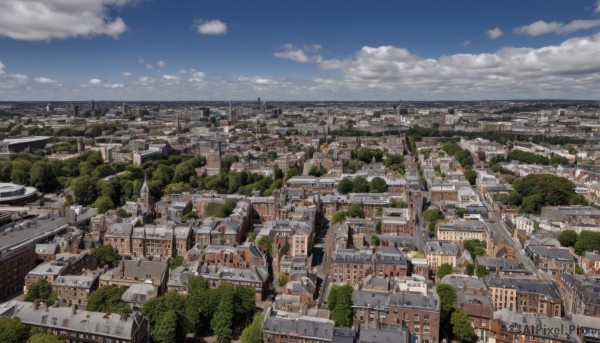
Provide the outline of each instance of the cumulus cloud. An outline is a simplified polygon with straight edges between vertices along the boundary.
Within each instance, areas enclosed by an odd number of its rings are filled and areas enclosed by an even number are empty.
[[[156,65],[157,65],[158,68],[165,68],[166,66],[166,62],[162,60],[159,60]]]
[[[287,59],[296,62],[301,63],[318,62],[322,61],[322,57],[319,55],[314,55],[310,56],[306,53],[311,52],[315,52],[321,49],[321,45],[316,44],[314,45],[305,45],[304,48],[295,47],[294,45],[288,43],[283,45],[280,49],[283,51],[274,52],[274,57],[283,59]]]
[[[122,83],[113,83],[109,84],[104,84],[105,87],[113,89],[122,88],[124,87],[124,84]]]
[[[55,39],[63,39],[82,36],[107,35],[115,38],[127,30],[126,24],[120,17],[112,18],[109,13],[111,8],[123,6],[136,0],[29,0],[25,1],[19,0],[1,0],[0,5],[0,36],[6,37],[17,40],[36,41]]]
[[[471,45],[471,42],[468,40],[467,40],[462,43],[461,44],[462,47],[466,47]]]
[[[93,85],[99,85],[103,82],[102,81],[101,79],[93,78],[88,81],[88,84]]]
[[[540,20],[527,25],[521,26],[514,29],[513,32],[519,34],[523,34],[533,36],[538,36],[551,33],[560,34],[568,34],[580,30],[584,30],[594,28],[600,26],[600,20],[574,20],[566,24],[562,22],[548,22]]]
[[[491,38],[489,39],[494,39],[498,38],[503,35],[503,31],[498,27],[491,29],[486,31],[487,35]]]
[[[205,73],[203,72],[193,72],[191,76],[193,76],[187,80],[190,82],[203,82],[205,77]]]
[[[144,66],[148,69],[151,70],[155,67],[151,64],[149,63],[148,63]]]
[[[52,79],[50,78],[40,77],[36,77],[35,79],[34,77],[34,82],[42,84],[52,84],[57,83],[57,80]]]
[[[205,20],[202,19],[194,21],[194,26],[197,32],[204,35],[218,35],[225,34],[228,28],[227,24],[217,19],[209,20]]]
[[[594,12],[600,12],[600,0],[598,0],[595,5],[595,9]]]
[[[130,72],[124,72],[120,75],[125,78],[128,78],[134,75]]]

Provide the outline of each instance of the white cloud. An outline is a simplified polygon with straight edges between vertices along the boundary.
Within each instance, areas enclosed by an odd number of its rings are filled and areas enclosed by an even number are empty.
[[[227,24],[217,19],[209,20],[205,20],[202,19],[194,21],[194,25],[197,32],[201,34],[208,35],[216,35],[225,34],[228,28]]]
[[[105,87],[113,89],[122,88],[124,87],[124,84],[122,83],[113,83],[111,84],[106,84],[104,85]]]
[[[491,38],[489,39],[494,39],[498,38],[503,35],[503,31],[498,27],[491,29],[486,31],[487,35]]]
[[[35,79],[34,77],[34,82],[42,84],[52,84],[57,83],[57,81],[53,79],[42,77],[36,77]]]
[[[206,76],[204,72],[193,72],[191,76],[193,76],[187,80],[190,82],[203,82],[205,77]]]
[[[99,85],[103,82],[102,81],[101,79],[93,78],[88,81],[88,84],[93,85]]]
[[[125,78],[128,78],[134,75],[130,72],[124,72],[120,75]]]
[[[139,63],[137,64],[145,64],[146,63],[144,59],[143,58],[139,58],[137,62]]]
[[[461,44],[462,47],[466,47],[471,45],[471,42],[468,40],[467,40],[462,43]]]
[[[148,69],[151,70],[155,67],[151,64],[149,63],[148,63],[144,66]]]
[[[166,74],[162,76],[163,79],[168,80],[177,80],[180,78],[177,76]]]
[[[162,60],[159,60],[156,65],[157,65],[158,68],[165,68],[166,66],[166,62]]]
[[[595,9],[594,12],[600,12],[600,0],[598,0],[595,5]]]
[[[0,36],[6,37],[17,40],[36,41],[55,39],[63,39],[84,36],[107,35],[115,38],[127,30],[127,26],[120,17],[111,18],[109,14],[110,8],[123,6],[136,0],[29,0],[25,1],[19,0],[1,0],[0,5]]]
[[[317,51],[321,49],[321,45],[316,44],[314,45],[305,45],[303,49],[301,48],[297,48],[293,45],[289,43],[282,45],[281,49],[284,50],[274,53],[274,57],[283,59],[287,59],[296,62],[301,63],[318,62],[322,61],[322,57],[319,55],[313,55],[311,56],[307,55],[307,52],[313,52]]]
[[[562,22],[548,22],[540,20],[533,23],[515,28],[512,32],[519,34],[524,34],[532,36],[538,36],[551,33],[560,34],[566,34],[581,30],[594,28],[600,26],[600,20],[574,20],[566,24]]]

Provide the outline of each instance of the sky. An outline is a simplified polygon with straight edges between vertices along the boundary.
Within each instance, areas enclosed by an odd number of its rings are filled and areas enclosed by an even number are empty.
[[[493,1],[471,0],[342,0],[235,0],[0,0],[0,101],[169,100],[251,100],[259,97],[267,101],[304,100],[308,101],[333,100],[357,101],[366,100],[403,101],[420,100],[597,99],[600,82],[600,0],[513,0]]]

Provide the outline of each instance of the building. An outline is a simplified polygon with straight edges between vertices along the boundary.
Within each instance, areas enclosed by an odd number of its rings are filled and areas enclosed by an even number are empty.
[[[38,199],[39,195],[37,189],[34,187],[19,185],[11,183],[0,183],[0,204],[7,205],[20,205],[32,202]]]
[[[443,264],[449,264],[453,267],[457,267],[457,259],[459,255],[460,251],[459,247],[455,242],[449,241],[426,241],[425,252],[428,264],[431,269],[435,271],[439,267]]]
[[[265,343],[325,343],[333,341],[334,333],[334,322],[329,319],[329,311],[313,309],[310,311],[302,313],[294,313],[281,310],[277,310],[270,307],[265,312],[263,323],[263,338]]]
[[[440,304],[438,295],[430,289],[426,294],[420,292],[408,291],[377,290],[371,289],[367,290],[361,289],[354,292],[352,296],[353,306],[355,313],[355,321],[372,329],[391,328],[401,328],[405,327],[416,342],[427,342],[431,343],[440,342],[439,334],[440,316]]]
[[[553,275],[557,275],[564,271],[574,274],[577,263],[577,258],[566,248],[539,246],[533,246],[529,245],[525,247],[525,252],[529,258],[533,261],[536,267],[545,271]]]
[[[109,270],[100,276],[100,287],[108,285],[123,286],[128,287],[133,284],[142,283],[147,283],[153,285],[160,296],[167,291],[167,283],[169,276],[167,263],[159,261],[129,260],[122,260],[117,267]]]
[[[494,317],[490,326],[490,342],[503,343],[539,342],[554,343],[579,343],[580,341],[577,335],[577,327],[568,320],[562,318],[550,317],[537,314],[527,314],[515,312],[508,309],[504,309],[499,311],[494,312]]]
[[[0,305],[0,316],[18,317],[24,324],[45,330],[54,335],[73,343],[82,343],[99,342],[146,343],[149,339],[148,330],[149,326],[147,320],[138,312],[128,315],[124,315],[87,311],[78,309],[76,305],[69,307],[48,307],[42,302],[29,303],[29,302],[12,301]]]
[[[52,284],[52,288],[56,293],[59,301],[70,305],[75,304],[83,305],[87,304],[88,299],[91,293],[97,289],[99,284],[99,273],[95,272],[90,272],[90,273],[79,275],[63,275],[56,278]]]
[[[338,249],[333,253],[332,264],[332,277],[335,282],[344,282],[353,285],[357,284],[370,274],[378,278],[397,276],[405,276],[409,275],[409,263],[401,252],[397,248],[389,246],[380,246],[373,250],[369,249],[360,250],[356,249]]]
[[[25,151],[33,151],[41,149],[44,149],[50,137],[44,136],[29,136],[31,137],[8,138],[4,139],[0,144],[0,155],[8,155]]]
[[[544,315],[550,317],[562,317],[562,300],[560,294],[559,287],[555,282],[510,278],[494,278],[488,279],[488,284],[491,303],[495,311],[506,309],[522,313],[535,313]]]
[[[487,227],[483,221],[473,220],[459,220],[449,223],[440,223],[438,226],[438,230],[437,235],[439,240],[458,241],[462,241],[475,239],[483,242],[487,241]]]
[[[215,288],[219,285],[224,282],[230,283],[236,285],[248,286],[254,289],[257,301],[261,301],[266,298],[268,287],[268,272],[266,268],[259,267],[243,268],[233,268],[214,265],[215,266],[201,266],[198,271],[198,275],[202,277],[208,282],[211,287]]]

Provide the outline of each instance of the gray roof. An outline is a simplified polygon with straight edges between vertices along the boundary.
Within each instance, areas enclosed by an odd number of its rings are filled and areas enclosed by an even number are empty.
[[[571,335],[571,331],[568,329],[572,326],[571,322],[565,319],[553,317],[547,317],[536,314],[524,314],[510,311],[507,307],[501,310],[494,312],[494,319],[502,322],[514,328],[520,328],[524,332],[525,327],[530,328],[534,328],[539,325],[543,328],[564,328],[564,330],[533,330],[535,331],[532,336],[544,337],[552,339],[557,339],[569,342],[580,342],[577,335]]]
[[[505,288],[514,289],[522,293],[535,293],[542,294],[548,297],[553,298],[560,298],[560,294],[557,286],[553,281],[549,283],[549,282],[534,280],[510,278],[489,278],[488,283],[489,287]]]
[[[73,311],[72,307],[47,307],[42,303],[34,303],[15,301],[0,304],[0,315],[16,317],[20,319],[24,324],[49,328],[56,330],[67,330],[117,339],[122,340],[130,340],[139,329],[145,329],[144,320],[140,313],[135,313],[126,317],[118,314],[109,314],[80,310]]]
[[[352,299],[353,303],[353,307],[366,307],[370,308],[375,307],[381,308],[394,307],[411,308],[416,309],[438,311],[440,304],[437,295],[430,294],[426,296],[420,293],[412,292],[405,292],[391,293],[374,290],[358,290],[353,292]]]
[[[426,241],[426,253],[433,254],[437,254],[450,255],[457,256],[459,252],[459,247],[455,242],[449,241]]]

